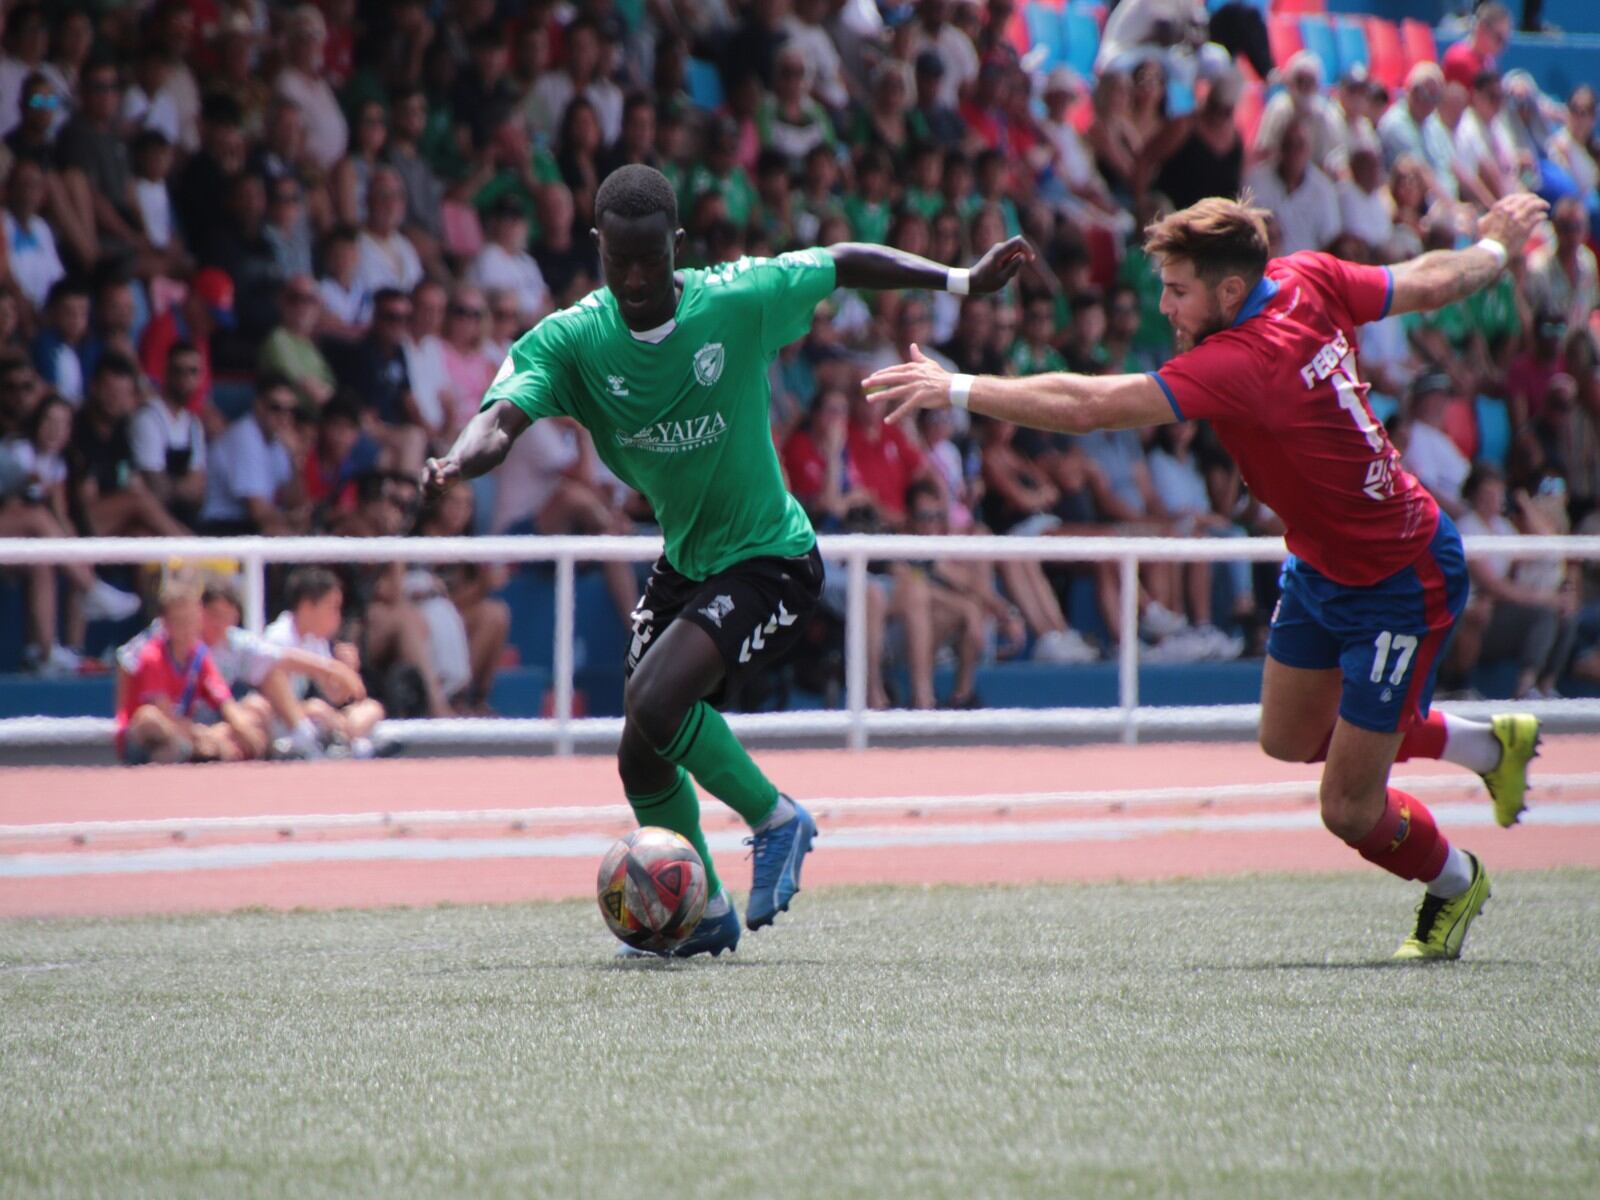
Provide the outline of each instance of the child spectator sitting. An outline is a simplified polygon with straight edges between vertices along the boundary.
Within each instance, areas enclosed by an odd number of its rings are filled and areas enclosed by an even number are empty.
[[[360,670],[360,657],[354,645],[346,641],[332,642],[343,621],[343,590],[335,574],[322,567],[306,567],[290,572],[285,591],[286,609],[264,630],[263,639],[270,645],[312,656],[316,661],[332,659],[354,673]],[[327,671],[315,682],[338,681],[324,699],[309,696],[311,680],[304,674],[295,679],[293,689],[307,716],[317,727],[325,742],[344,749],[354,758],[370,758],[380,751],[370,735],[384,715],[383,704],[365,695],[365,689],[353,686],[344,673]]]
[[[257,724],[238,704],[202,637],[201,585],[190,579],[173,579],[162,587],[159,603],[163,629],[140,649],[120,686],[116,718],[116,746],[120,759],[131,766],[148,762],[233,761],[263,753],[266,747]],[[195,718],[200,702],[210,705],[222,717],[219,724],[205,724]]]

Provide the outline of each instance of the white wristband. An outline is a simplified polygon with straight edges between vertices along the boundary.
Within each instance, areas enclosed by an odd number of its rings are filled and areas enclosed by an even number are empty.
[[[975,377],[970,374],[956,374],[951,377],[950,390],[950,400],[952,407],[964,410],[968,408],[970,394],[975,382]]]
[[[1497,240],[1485,237],[1476,243],[1476,248],[1484,250],[1494,256],[1499,267],[1503,268],[1507,263],[1509,256],[1507,248]]]
[[[966,268],[950,268],[947,273],[946,291],[954,295],[965,296],[970,293],[970,270]]]

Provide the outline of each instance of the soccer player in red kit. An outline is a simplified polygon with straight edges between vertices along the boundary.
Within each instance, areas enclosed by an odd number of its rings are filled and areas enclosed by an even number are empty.
[[[959,407],[1024,426],[1073,434],[1208,418],[1254,494],[1284,520],[1289,550],[1264,673],[1259,738],[1265,753],[1284,761],[1325,761],[1319,798],[1324,825],[1366,858],[1394,875],[1426,884],[1413,931],[1395,955],[1407,959],[1457,958],[1467,929],[1488,896],[1488,877],[1476,857],[1450,845],[1421,801],[1387,785],[1396,758],[1442,758],[1483,775],[1502,827],[1515,823],[1524,806],[1527,764],[1537,748],[1538,721],[1513,713],[1484,724],[1429,711],[1440,652],[1468,596],[1460,534],[1408,471],[1369,408],[1357,365],[1357,329],[1390,314],[1432,310],[1462,299],[1493,281],[1543,216],[1546,203],[1530,194],[1502,198],[1478,223],[1479,242],[1459,251],[1435,251],[1392,267],[1365,267],[1311,251],[1269,261],[1264,212],[1232,199],[1208,198],[1147,228],[1145,249],[1161,264],[1162,310],[1173,326],[1180,352],[1156,373],[1106,376],[1055,374],[1018,378],[951,375],[913,349],[913,361],[881,370],[865,381],[892,421],[922,408]]]

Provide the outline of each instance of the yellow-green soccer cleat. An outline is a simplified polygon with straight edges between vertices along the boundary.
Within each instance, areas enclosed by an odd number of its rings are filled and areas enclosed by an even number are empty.
[[[1492,717],[1491,730],[1503,749],[1497,767],[1481,775],[1492,797],[1496,822],[1505,829],[1516,823],[1526,806],[1528,763],[1537,755],[1540,738],[1540,720],[1531,714],[1503,714]]]
[[[1471,884],[1463,894],[1447,899],[1427,893],[1418,907],[1416,925],[1413,934],[1406,939],[1392,957],[1397,960],[1427,961],[1458,959],[1467,929],[1490,896],[1488,878],[1479,860],[1469,852],[1465,852],[1472,863],[1473,871]]]

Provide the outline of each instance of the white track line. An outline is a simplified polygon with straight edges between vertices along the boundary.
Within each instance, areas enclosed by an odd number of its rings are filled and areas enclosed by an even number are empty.
[[[396,838],[306,843],[278,842],[122,851],[21,854],[0,858],[0,880],[179,871],[197,871],[327,863],[517,859],[598,859],[613,839],[585,833],[543,838],[517,839],[422,839]],[[846,827],[827,831],[820,844],[821,851],[920,847],[1124,841],[1175,833],[1309,832],[1322,830],[1319,814],[1305,809],[1262,813],[1171,815],[1018,823],[1008,822],[950,825]],[[1600,829],[1600,801],[1584,801],[1531,810],[1526,820],[1532,826]],[[1437,804],[1433,814],[1450,829],[1487,827],[1493,823],[1488,804]],[[737,833],[711,833],[707,839],[713,850],[737,853],[743,841]]]
[[[481,825],[529,826],[633,820],[632,810],[625,804],[450,810],[381,811],[237,816],[206,816],[0,825],[0,841],[33,838],[132,836],[182,833],[268,830],[301,833],[355,828]],[[839,816],[913,810],[924,813],[1003,809],[1141,807],[1192,804],[1214,807],[1274,799],[1309,801],[1317,796],[1316,780],[1257,784],[1046,792],[805,798],[804,803],[815,813]],[[1393,786],[1415,793],[1481,790],[1481,785],[1469,775],[1396,776]],[[1538,776],[1534,789],[1548,796],[1558,790],[1600,788],[1600,773]]]

